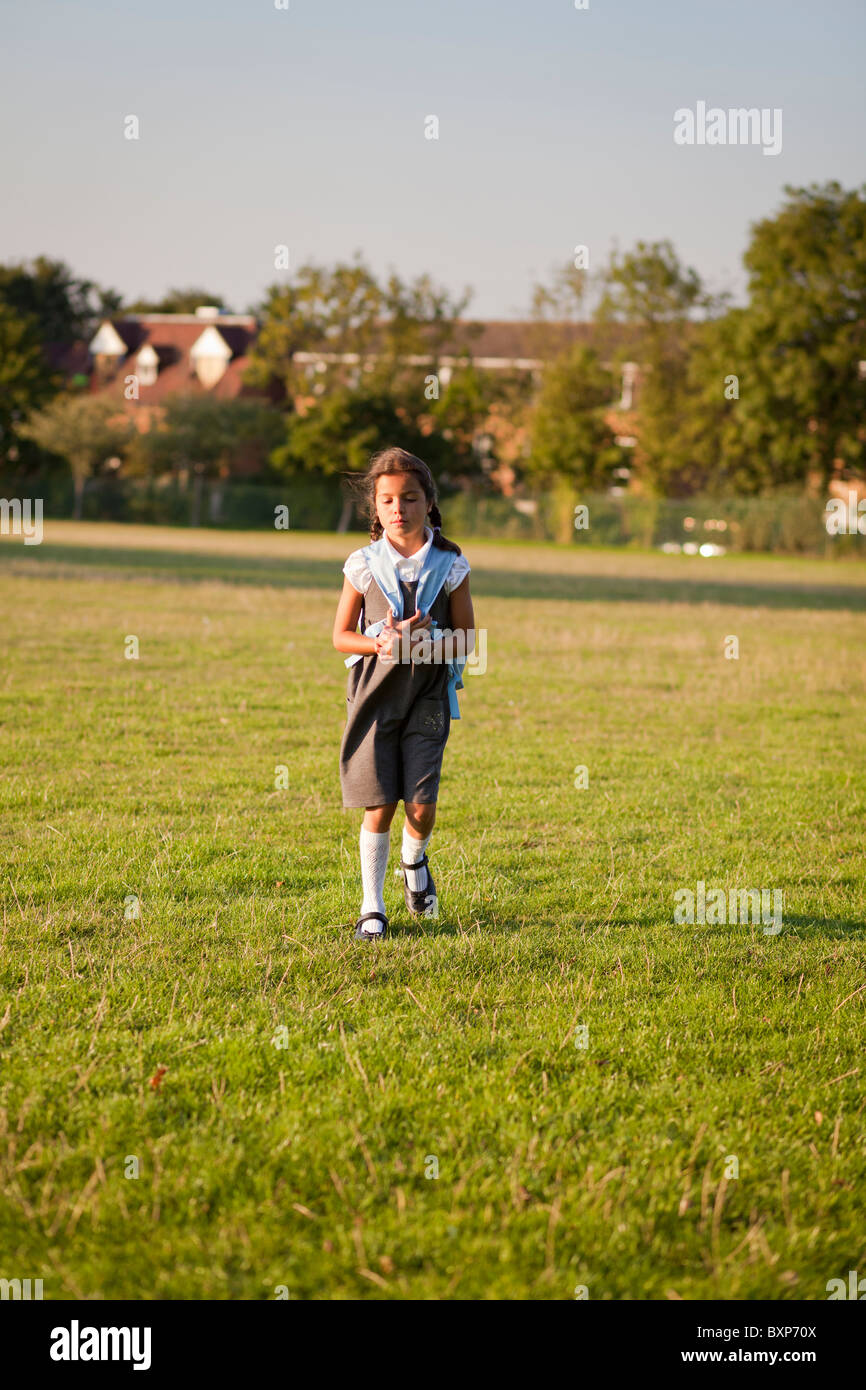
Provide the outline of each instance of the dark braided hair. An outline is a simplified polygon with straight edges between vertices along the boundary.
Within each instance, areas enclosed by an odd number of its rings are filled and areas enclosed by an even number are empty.
[[[384,531],[376,510],[376,488],[378,478],[384,475],[411,474],[417,477],[428,502],[432,503],[428,515],[429,523],[433,530],[433,545],[437,548],[454,552],[458,555],[462,553],[459,546],[442,535],[441,529],[442,519],[436,500],[436,485],[428,465],[414,455],[399,447],[389,447],[373,455],[361,482],[369,520],[371,543],[381,538]]]

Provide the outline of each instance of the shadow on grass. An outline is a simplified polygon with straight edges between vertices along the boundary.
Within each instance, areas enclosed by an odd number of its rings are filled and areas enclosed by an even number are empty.
[[[619,576],[488,570],[475,570],[471,581],[474,596],[483,597],[601,602],[719,604],[742,607],[866,611],[866,586],[721,580],[712,578]],[[170,551],[80,547],[44,543],[37,547],[0,546],[0,572],[5,564],[22,573],[23,564],[33,565],[35,574],[44,568],[44,577],[68,577],[70,571],[80,571],[83,577],[144,578],[185,583],[217,582],[286,588],[334,590],[335,602],[342,584],[341,564],[338,559],[288,558],[180,554]]]
[[[577,929],[596,932],[604,928],[651,930],[660,928],[687,934],[695,939],[736,937],[744,942],[752,940],[752,933],[757,930],[759,939],[770,941],[792,936],[800,938],[819,938],[823,935],[827,940],[858,939],[866,936],[866,921],[805,914],[790,914],[783,911],[781,929],[778,933],[771,931],[765,935],[763,923],[703,924],[676,924],[671,921],[637,917],[605,919],[600,917],[583,919]]]
[[[780,933],[764,936],[761,924],[757,923],[758,935],[754,936],[755,927],[749,924],[685,926],[639,918],[583,919],[572,928],[574,945],[579,948],[582,939],[596,940],[624,932],[645,931],[662,928],[678,934],[688,933],[694,941],[710,939],[717,943],[722,939],[745,946],[753,946],[763,942],[802,940],[834,942],[846,940],[860,940],[866,937],[866,922],[806,916],[785,916]],[[549,918],[503,917],[496,920],[461,926],[455,922],[444,919],[438,922],[410,923],[397,918],[391,919],[386,943],[412,943],[444,937],[477,936],[493,939],[537,932],[541,927],[556,931],[556,943],[548,950],[535,937],[541,956],[562,959],[567,952],[560,934],[562,923]],[[361,947],[367,943],[354,942],[354,922],[345,922],[338,928],[340,936]]]
[[[859,939],[866,936],[866,921],[837,918],[827,918],[816,915],[782,913],[783,920],[782,931],[778,934],[783,937],[786,931],[796,932],[799,936],[816,936],[831,931],[835,938],[850,937]]]

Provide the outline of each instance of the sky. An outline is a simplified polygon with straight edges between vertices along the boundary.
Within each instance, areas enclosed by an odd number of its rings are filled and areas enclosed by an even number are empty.
[[[360,253],[377,275],[426,273],[455,296],[471,288],[468,317],[526,318],[533,289],[586,245],[591,271],[639,241],[669,240],[713,291],[745,292],[742,258],[752,223],[779,210],[785,187],[835,179],[850,189],[866,182],[866,4],[859,0],[589,0],[586,10],[567,0],[145,0],[139,5],[106,0],[0,0],[0,263],[47,255],[128,299],[159,297],[172,287],[202,286],[243,313],[307,259],[327,266]],[[674,112],[710,107],[782,110],[782,151],[766,156],[760,144],[676,144]],[[275,246],[288,247],[289,272],[275,268]],[[124,138],[128,116],[138,119],[139,139]],[[424,138],[430,115],[438,119],[438,139]]]

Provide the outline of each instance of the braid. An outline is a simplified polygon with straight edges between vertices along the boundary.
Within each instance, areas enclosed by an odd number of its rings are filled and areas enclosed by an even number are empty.
[[[443,536],[441,530],[442,520],[438,505],[434,502],[430,509],[429,516],[430,523],[433,528],[433,547],[454,552],[459,556],[462,552],[458,545]]]

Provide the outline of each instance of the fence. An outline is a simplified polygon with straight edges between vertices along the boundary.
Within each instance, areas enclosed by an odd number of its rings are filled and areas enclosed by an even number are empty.
[[[193,476],[189,480],[168,476],[154,479],[100,477],[87,480],[82,501],[81,519],[161,525],[217,527],[223,529],[254,529],[274,527],[277,507],[288,507],[290,529],[332,530],[337,527],[344,505],[339,478],[299,478],[274,486],[207,480]],[[44,517],[71,518],[74,510],[74,492],[71,476],[49,475],[44,477],[9,479],[0,483],[0,495],[7,498],[42,497]]]
[[[826,528],[825,500],[801,495],[779,495],[772,497],[698,497],[682,500],[631,496],[581,495],[560,489],[528,499],[455,497],[442,505],[443,527],[459,535],[557,541],[561,543],[667,549],[706,554],[737,551],[866,556],[866,536],[859,534],[829,535]],[[586,515],[575,514],[580,503],[586,508]]]
[[[858,534],[828,535],[824,499],[782,494],[767,498],[697,498],[678,500],[605,495],[583,496],[564,485],[553,491],[516,499],[461,493],[444,497],[440,504],[445,532],[456,536],[549,541],[571,544],[680,549],[695,552],[712,545],[723,550],[866,556],[866,536]],[[83,519],[182,526],[193,524],[222,529],[273,528],[278,508],[287,508],[289,529],[330,531],[347,520],[341,478],[295,477],[278,486],[204,480],[101,478],[88,480],[83,499]],[[10,478],[0,483],[0,498],[42,498],[44,517],[72,517],[74,499],[71,479],[59,474],[38,478]],[[367,530],[358,510],[348,519],[350,530]],[[586,516],[574,509],[583,504]]]

